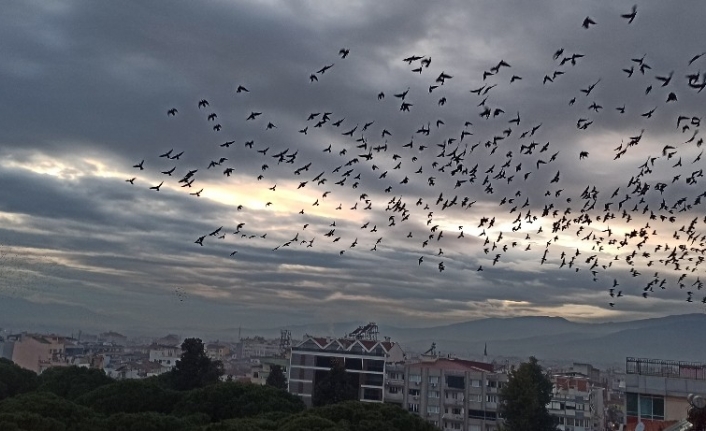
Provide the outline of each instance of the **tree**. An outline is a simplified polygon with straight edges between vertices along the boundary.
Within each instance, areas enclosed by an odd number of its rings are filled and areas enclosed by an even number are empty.
[[[0,358],[0,400],[34,390],[37,385],[37,375],[32,371],[21,368],[8,359]]]
[[[171,378],[173,387],[178,390],[189,390],[202,387],[219,382],[220,376],[224,374],[223,366],[221,361],[215,361],[211,359],[206,355],[204,345],[201,339],[197,338],[187,338],[181,345],[182,352],[181,359],[176,361],[176,366],[171,372]]]
[[[313,395],[312,396],[312,404],[315,406],[321,406],[338,403],[349,400],[358,400],[358,386],[354,381],[355,376],[347,373],[343,364],[339,362],[334,362],[329,372],[319,378],[317,377]]]
[[[73,400],[102,386],[116,382],[106,375],[104,371],[96,369],[91,369],[74,366],[69,367],[56,367],[48,369],[39,376],[39,391],[47,391],[68,399]]]
[[[285,376],[281,366],[279,365],[271,365],[269,374],[266,381],[266,385],[285,390],[288,388],[286,376]]]
[[[547,405],[551,400],[553,386],[548,376],[542,369],[535,357],[530,357],[528,362],[522,364],[515,370],[511,371],[508,382],[501,390],[499,412],[504,420],[503,429],[507,431],[524,431],[528,430],[539,431],[553,431],[557,428],[547,409]]]

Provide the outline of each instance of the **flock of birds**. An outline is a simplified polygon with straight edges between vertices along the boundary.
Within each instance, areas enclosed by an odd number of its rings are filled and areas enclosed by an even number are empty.
[[[697,69],[706,66],[706,53],[694,53],[676,66],[687,71],[652,72],[666,65],[652,64],[648,54],[626,58],[618,77],[627,85],[640,85],[655,107],[636,113],[631,106],[605,106],[595,92],[605,81],[598,75],[566,101],[566,109],[576,111],[576,134],[593,128],[608,115],[641,117],[647,126],[628,135],[612,149],[612,160],[642,153],[642,161],[627,182],[605,191],[589,183],[575,194],[568,190],[571,174],[556,167],[562,159],[590,163],[591,153],[585,149],[575,152],[546,141],[542,135],[547,126],[542,122],[528,123],[523,112],[494,103],[493,95],[502,87],[532,80],[540,87],[550,86],[592,59],[560,47],[547,60],[551,70],[542,77],[514,75],[512,61],[500,58],[478,77],[479,86],[463,91],[445,91],[455,74],[445,71],[433,72],[431,56],[413,55],[400,59],[424,84],[370,95],[371,103],[386,103],[396,115],[409,115],[418,107],[414,96],[443,93],[435,103],[440,113],[453,96],[472,101],[478,111],[455,129],[440,118],[428,118],[412,131],[395,130],[380,118],[355,123],[339,113],[321,111],[303,114],[300,129],[282,132],[312,136],[317,133],[336,133],[337,141],[317,149],[264,143],[234,133],[216,146],[210,164],[185,168],[179,164],[185,152],[172,148],[151,157],[168,161],[170,167],[159,171],[166,178],[148,189],[159,192],[167,181],[198,199],[204,191],[197,180],[203,171],[218,170],[226,178],[236,174],[236,161],[259,159],[259,174],[251,180],[265,181],[273,168],[297,186],[285,193],[316,189],[318,197],[310,203],[310,208],[325,206],[343,215],[314,227],[305,222],[284,242],[271,243],[273,252],[289,247],[306,250],[322,242],[336,244],[339,256],[354,248],[374,252],[392,242],[392,236],[418,251],[411,265],[433,265],[440,273],[447,269],[449,253],[457,257],[452,241],[464,241],[463,250],[478,246],[477,272],[501,264],[508,253],[522,252],[536,253],[538,265],[553,264],[564,271],[581,272],[605,287],[607,305],[615,308],[621,297],[638,295],[647,298],[669,287],[683,290],[685,301],[706,303],[700,276],[706,256],[706,216],[698,213],[706,192],[701,186],[703,176],[700,128],[702,119],[696,112],[684,112],[671,120],[678,136],[655,154],[643,152],[648,122],[659,116],[665,104],[677,104],[681,93],[689,91],[699,95],[706,87],[706,74]],[[229,237],[268,240],[266,227],[258,231],[242,222],[220,226],[195,235],[195,248]],[[334,76],[356,54],[344,47],[335,61],[325,64],[309,75],[307,85],[314,86]],[[210,129],[219,136],[228,132],[205,98],[196,103]],[[258,124],[266,134],[278,128],[276,119],[264,112],[252,111],[241,121]],[[370,212],[358,235],[340,229],[350,211]],[[272,182],[261,187],[273,194],[263,207],[277,206],[275,198],[285,187]],[[637,5],[619,17],[628,25],[639,25]],[[350,202],[332,201],[340,189],[358,196]],[[234,97],[255,97],[257,92],[238,84]],[[578,31],[590,31],[598,23],[587,16]],[[139,172],[152,166],[143,159],[132,166]],[[180,110],[171,107],[166,116],[179,120]],[[321,153],[315,160],[302,158],[313,151]],[[449,220],[463,220],[451,229]],[[628,291],[621,284],[639,287]],[[236,211],[251,210],[239,204]],[[429,190],[411,198],[421,188]],[[136,176],[125,181],[136,185]],[[237,258],[237,248],[229,254]]]

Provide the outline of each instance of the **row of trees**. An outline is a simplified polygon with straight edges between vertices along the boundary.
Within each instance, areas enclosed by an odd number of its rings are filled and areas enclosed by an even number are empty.
[[[173,371],[154,378],[116,381],[106,376],[102,371],[75,367],[57,368],[50,369],[38,376],[17,366],[9,361],[0,359],[0,431],[121,431],[125,430],[156,431],[358,431],[391,430],[432,431],[436,429],[421,419],[395,406],[350,401],[306,410],[303,400],[286,392],[286,380],[281,368],[273,367],[266,386],[220,381],[223,370],[220,362],[210,360],[205,354],[201,340],[189,338],[182,346],[182,355]]]

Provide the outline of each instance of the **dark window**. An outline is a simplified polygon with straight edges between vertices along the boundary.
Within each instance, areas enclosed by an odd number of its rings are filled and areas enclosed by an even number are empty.
[[[362,359],[358,358],[346,358],[345,361],[345,368],[348,370],[362,370],[363,368],[363,363]]]
[[[364,360],[365,365],[364,369],[369,371],[378,372],[383,372],[384,368],[384,360],[371,360],[365,359],[367,360]]]
[[[363,384],[367,385],[378,386],[383,386],[383,377],[382,375],[370,374],[365,374],[364,380]]]
[[[463,389],[465,389],[465,378],[462,376],[446,376],[446,384],[448,388]]]
[[[333,364],[332,359],[332,357],[324,356],[316,356],[316,360],[315,365],[317,367],[331,368]]]
[[[367,400],[372,400],[381,401],[382,399],[382,390],[380,389],[368,388],[363,388],[363,398]]]

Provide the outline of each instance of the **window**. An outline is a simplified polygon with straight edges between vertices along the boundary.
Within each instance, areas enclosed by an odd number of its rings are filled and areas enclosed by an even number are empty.
[[[409,382],[411,383],[415,383],[419,384],[421,381],[422,380],[421,375],[417,374],[410,374],[409,378]]]
[[[389,387],[388,389],[388,393],[393,394],[397,394],[401,392],[401,388],[399,387]]]
[[[482,402],[482,394],[474,394],[470,393],[469,396],[468,400],[472,402]]]
[[[439,381],[439,377],[437,376],[429,376],[428,379],[429,384],[432,385],[438,385]]]
[[[462,376],[446,376],[446,383],[447,387],[457,389],[465,389],[465,378]]]
[[[627,416],[638,416],[638,406],[639,408],[640,416],[647,419],[664,420],[664,398],[659,396],[640,395],[635,393],[627,393],[626,398]]]
[[[420,390],[418,389],[414,389],[410,388],[409,390],[408,388],[408,394],[411,396],[419,396],[420,392]]]
[[[486,402],[491,403],[497,403],[497,396],[495,395],[486,395]]]
[[[439,406],[428,406],[427,409],[427,413],[432,414],[438,414],[439,412]]]
[[[417,403],[409,403],[408,406],[408,411],[411,412],[419,412],[419,404]]]
[[[471,386],[476,388],[481,386],[481,381],[479,380],[474,379],[472,380],[471,381]]]
[[[428,398],[440,398],[440,394],[439,391],[428,391]]]
[[[486,386],[489,388],[496,388],[497,386],[497,382],[492,380],[487,380],[486,382]]]

